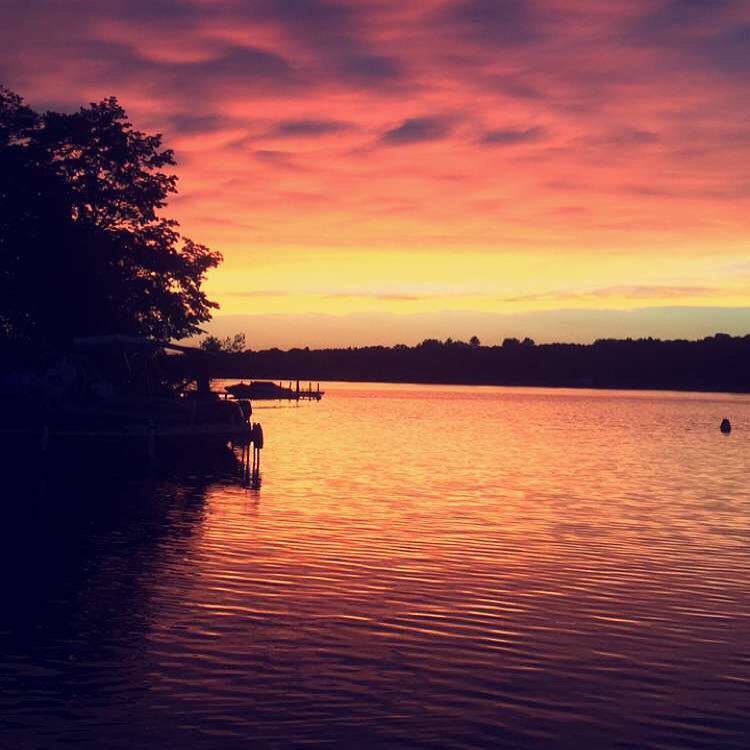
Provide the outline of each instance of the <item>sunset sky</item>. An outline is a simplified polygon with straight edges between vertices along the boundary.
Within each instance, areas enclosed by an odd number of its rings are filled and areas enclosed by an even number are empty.
[[[224,253],[225,261],[206,287],[222,308],[212,330],[223,333],[245,330],[249,346],[410,343],[427,336],[461,338],[476,333],[487,343],[527,333],[540,340],[588,340],[601,335],[701,336],[719,330],[750,333],[750,158],[750,4],[745,0],[347,0],[27,0],[0,0],[0,80],[37,108],[69,109],[115,94],[140,130],[161,132],[179,161],[180,193],[168,207],[187,235]]]

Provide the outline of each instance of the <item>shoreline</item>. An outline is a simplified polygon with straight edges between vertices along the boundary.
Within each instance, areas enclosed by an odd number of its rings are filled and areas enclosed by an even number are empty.
[[[678,386],[650,386],[577,384],[497,382],[479,382],[431,380],[405,380],[366,378],[358,379],[352,378],[310,377],[264,376],[253,378],[246,376],[241,377],[237,376],[219,377],[211,380],[233,381],[266,380],[274,382],[294,382],[298,379],[302,382],[310,382],[323,384],[338,383],[385,385],[478,387],[479,388],[518,388],[540,390],[547,389],[603,392],[608,391],[619,391],[633,393],[667,393],[733,396],[750,396],[750,387],[746,390],[720,390],[712,387]]]

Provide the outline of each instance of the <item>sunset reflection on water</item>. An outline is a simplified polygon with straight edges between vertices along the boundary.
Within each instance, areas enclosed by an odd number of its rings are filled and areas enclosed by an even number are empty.
[[[256,405],[254,419],[263,422],[266,437],[260,489],[246,489],[224,476],[104,485],[86,531],[67,521],[76,549],[47,574],[37,570],[39,588],[31,608],[15,588],[15,615],[0,633],[0,729],[12,747],[99,746],[174,740],[181,748],[242,745],[287,747],[301,744],[376,747],[745,747],[750,735],[746,712],[750,683],[750,564],[749,529],[750,398],[733,396],[325,383],[322,403]],[[47,532],[43,563],[64,545],[58,534]],[[717,429],[723,416],[730,416],[736,430],[728,437]]]

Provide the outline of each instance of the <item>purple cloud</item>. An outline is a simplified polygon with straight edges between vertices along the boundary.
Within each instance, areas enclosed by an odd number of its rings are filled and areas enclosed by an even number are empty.
[[[445,117],[426,117],[407,118],[401,125],[385,132],[380,138],[380,142],[386,145],[406,145],[433,141],[442,139],[450,135],[452,128],[451,122]]]

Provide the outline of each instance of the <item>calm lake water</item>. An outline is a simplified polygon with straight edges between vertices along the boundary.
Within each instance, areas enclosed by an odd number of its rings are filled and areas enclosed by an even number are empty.
[[[260,490],[240,487],[229,469],[179,478],[47,479],[44,485],[33,475],[4,493],[3,612],[0,621],[0,748],[278,748],[307,746],[423,748],[747,748],[750,737],[750,398],[737,396],[424,386],[327,384],[323,402],[255,408],[266,435]],[[723,416],[731,417],[735,431],[727,437],[717,429]]]

